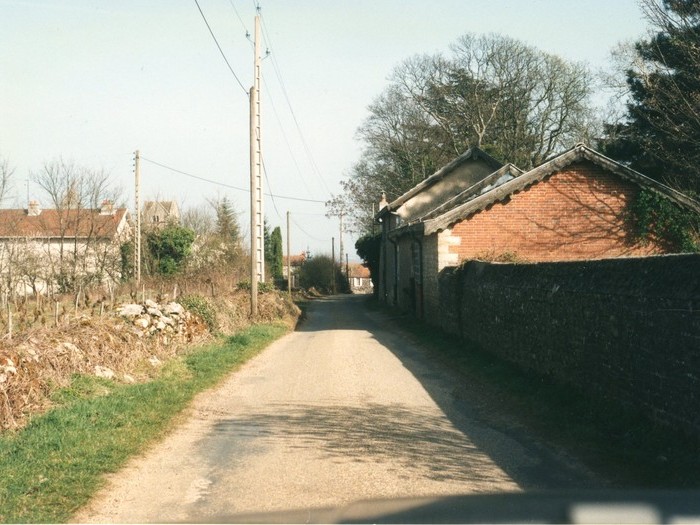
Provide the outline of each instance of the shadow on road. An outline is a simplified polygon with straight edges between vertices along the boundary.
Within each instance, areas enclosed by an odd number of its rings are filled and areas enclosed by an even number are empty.
[[[606,484],[562,454],[542,444],[516,425],[494,425],[490,417],[482,418],[484,410],[498,411],[498,407],[484,407],[480,399],[463,398],[460,383],[464,380],[451,370],[431,359],[427,352],[419,348],[392,324],[390,314],[368,310],[366,296],[334,296],[313,301],[307,320],[299,327],[298,331],[353,330],[367,332],[396,356],[419,382],[444,413],[451,425],[445,425],[444,421],[419,411],[398,406],[370,405],[362,409],[329,409],[314,406],[298,407],[282,416],[274,414],[263,415],[252,423],[261,429],[271,425],[277,430],[300,433],[300,440],[323,440],[327,451],[362,457],[362,447],[370,445],[390,455],[392,448],[400,447],[405,455],[407,468],[414,464],[429,468],[435,479],[478,479],[487,458],[498,466],[523,489],[569,489],[601,487]],[[304,432],[301,420],[314,422],[314,432]],[[379,428],[384,439],[370,443]],[[464,458],[467,454],[471,457],[466,468]]]
[[[478,486],[480,482],[494,482],[494,470],[489,458],[442,417],[438,417],[434,410],[423,410],[396,405],[370,404],[364,407],[341,406],[295,405],[284,404],[272,405],[264,412],[222,421],[215,426],[214,432],[223,440],[229,440],[231,436],[261,445],[278,440],[294,443],[292,449],[304,450],[310,448],[319,451],[332,461],[370,462],[400,465],[398,476],[413,477],[417,474],[435,481],[471,482]]]

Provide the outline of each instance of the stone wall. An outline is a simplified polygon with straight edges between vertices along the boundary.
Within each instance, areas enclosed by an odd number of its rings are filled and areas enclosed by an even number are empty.
[[[655,420],[700,435],[700,254],[590,261],[528,264],[499,264],[471,261],[460,268],[444,269],[440,277],[440,325],[445,329],[508,361],[573,386],[602,400],[610,400],[635,409]]]

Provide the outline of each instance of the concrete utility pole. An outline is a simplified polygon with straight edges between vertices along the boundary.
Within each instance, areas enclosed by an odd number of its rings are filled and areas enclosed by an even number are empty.
[[[288,289],[288,293],[291,298],[292,278],[291,269],[290,246],[290,213],[288,210],[286,215],[287,223],[287,273]]]
[[[135,246],[135,259],[136,283],[140,285],[141,277],[141,226],[140,183],[140,154],[139,150],[135,150],[135,202],[136,224],[136,231],[135,235],[136,239]]]
[[[343,215],[342,211],[339,215],[339,235],[340,233],[339,242],[339,265],[342,270],[342,265],[344,252],[343,245]]]
[[[251,197],[251,317],[255,318],[258,312],[257,303],[257,296],[258,282],[264,282],[264,260],[263,201],[260,110],[260,19],[258,14],[255,18],[254,47],[254,83],[250,90],[250,173]]]
[[[333,236],[332,241],[332,259],[331,257],[332,262],[331,269],[332,288],[332,292],[335,296],[336,292],[336,280],[335,271],[336,267],[335,266],[336,262],[335,257],[335,239]]]

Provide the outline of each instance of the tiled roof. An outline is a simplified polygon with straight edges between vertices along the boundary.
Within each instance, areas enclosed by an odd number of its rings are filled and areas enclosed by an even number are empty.
[[[291,266],[300,266],[304,263],[306,259],[306,255],[303,253],[299,255],[292,255],[290,256]],[[287,266],[287,255],[283,256],[283,266]]]
[[[441,215],[430,219],[422,223],[423,234],[427,235],[442,230],[459,221],[479,211],[483,210],[492,204],[506,199],[513,194],[523,190],[529,186],[536,183],[576,162],[587,160],[627,180],[652,191],[668,199],[685,208],[700,213],[700,204],[687,196],[621,164],[607,157],[583,144],[578,144],[569,150],[547,162],[464,203],[446,211]]]
[[[8,209],[0,210],[0,238],[46,237],[57,238],[86,238],[90,237],[101,238],[113,238],[128,211],[124,208],[114,209],[114,214],[100,214],[100,210],[64,210],[60,212],[54,209],[44,209],[37,215],[29,215],[26,209]]]
[[[390,203],[384,208],[377,213],[376,218],[391,211],[395,211],[410,199],[422,192],[429,187],[441,180],[447,175],[459,167],[467,161],[471,159],[481,159],[494,170],[501,168],[503,164],[479,148],[473,147],[431,175]]]
[[[350,278],[370,278],[370,273],[369,269],[365,266],[361,264],[351,264],[349,267]]]

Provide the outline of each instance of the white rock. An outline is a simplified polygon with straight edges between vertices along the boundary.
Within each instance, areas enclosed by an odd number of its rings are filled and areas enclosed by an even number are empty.
[[[148,299],[147,299],[144,304],[145,304],[147,308],[159,308],[159,304],[152,300]]]
[[[95,367],[95,375],[98,377],[108,379],[114,379],[115,375],[115,374],[111,369],[97,365]]]
[[[164,316],[160,320],[167,325],[171,326],[175,326],[176,322],[172,318]]]
[[[128,374],[124,374],[123,377],[124,382],[132,384],[136,382],[136,381],[134,377]]]
[[[119,308],[117,309],[117,313],[123,317],[132,318],[141,315],[143,312],[143,306],[139,304],[124,304]]]
[[[170,302],[162,309],[166,315],[182,315],[185,311],[183,306],[178,303],[174,302]]]
[[[161,320],[159,320],[155,325],[157,330],[161,331],[165,329],[167,325]]]
[[[161,365],[162,364],[160,360],[155,356],[151,356],[148,360],[149,362],[153,367],[157,367]]]
[[[63,342],[59,344],[59,349],[62,350],[67,351],[73,354],[75,354],[82,357],[83,353],[77,346],[72,343],[68,342]]]
[[[147,309],[147,313],[152,316],[155,317],[163,317],[163,314],[160,309],[154,307],[150,307],[148,308]]]
[[[142,317],[135,320],[134,321],[134,325],[141,328],[145,329],[146,328],[150,325],[150,319],[146,317]]]

